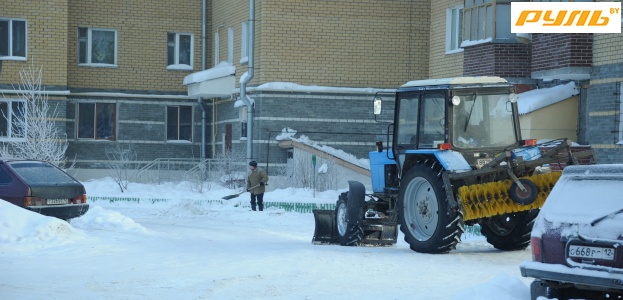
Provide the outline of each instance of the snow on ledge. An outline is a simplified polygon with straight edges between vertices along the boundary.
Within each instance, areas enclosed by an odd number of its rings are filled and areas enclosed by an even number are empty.
[[[575,87],[575,82],[569,82],[569,83],[549,88],[545,88],[533,90],[518,94],[518,100],[517,102],[520,116],[556,103],[567,99],[579,94],[579,92]]]
[[[189,85],[189,84],[201,82],[218,78],[235,75],[236,70],[236,66],[232,65],[227,62],[221,62],[216,66],[212,68],[202,71],[193,73],[185,77],[183,81],[183,85]]]
[[[387,89],[365,88],[353,88],[341,87],[319,86],[312,86],[300,85],[295,83],[287,82],[268,82],[270,83],[265,83],[256,87],[251,87],[247,88],[247,91],[270,91],[303,92],[310,93],[314,92],[323,93],[361,93],[374,94],[378,92],[395,92],[395,89]],[[237,88],[235,92],[240,92]]]

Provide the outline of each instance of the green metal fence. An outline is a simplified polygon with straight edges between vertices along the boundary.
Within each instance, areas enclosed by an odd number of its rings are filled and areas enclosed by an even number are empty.
[[[273,208],[282,209],[288,212],[308,213],[312,213],[314,209],[331,210],[335,210],[335,204],[331,203],[310,203],[288,202],[276,202],[268,201],[263,203],[265,208]],[[101,201],[113,203],[118,202],[134,202],[139,203],[143,202],[154,203],[171,201],[170,199],[156,198],[121,197],[94,196],[90,196],[89,200],[93,202]],[[232,200],[210,199],[198,199],[190,200],[186,200],[197,205],[222,205]],[[478,224],[471,226],[465,226],[465,236],[481,236],[480,226]],[[247,201],[242,201],[238,204],[243,207],[250,207],[250,203]]]
[[[332,210],[335,209],[335,204],[331,203],[309,203],[287,202],[277,202],[267,201],[263,203],[265,208],[273,208],[282,209],[289,212],[310,213],[315,209],[328,209]],[[112,203],[119,202],[152,203],[165,202],[170,201],[170,199],[156,198],[122,197],[94,196],[90,196],[88,200],[93,202],[102,201]],[[211,205],[215,204],[222,205],[228,202],[230,200],[212,199],[195,199],[193,200],[186,200],[198,205]],[[240,206],[245,207],[250,207],[250,204],[246,201],[240,202]]]

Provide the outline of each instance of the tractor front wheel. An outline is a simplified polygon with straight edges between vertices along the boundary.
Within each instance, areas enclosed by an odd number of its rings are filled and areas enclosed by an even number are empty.
[[[530,236],[534,222],[538,214],[539,210],[533,210],[507,214],[491,217],[486,219],[480,223],[481,227],[481,233],[487,238],[487,242],[494,246],[496,249],[508,251],[525,249],[530,243]]]
[[[420,164],[415,166],[406,173],[401,182],[401,187],[398,200],[398,208],[400,227],[405,236],[405,241],[409,244],[411,249],[417,252],[428,253],[446,253],[454,249],[458,243],[463,232],[463,217],[461,211],[450,209],[441,175],[443,171],[437,162],[432,164]]]
[[[354,206],[357,206],[355,200],[348,204],[348,193],[343,193],[336,203],[336,225],[341,246],[357,246],[363,238],[363,229],[361,225],[361,221],[363,218],[363,214],[358,212],[362,209]],[[356,208],[357,212],[356,214],[361,216],[360,222],[348,222],[349,209],[352,210]]]

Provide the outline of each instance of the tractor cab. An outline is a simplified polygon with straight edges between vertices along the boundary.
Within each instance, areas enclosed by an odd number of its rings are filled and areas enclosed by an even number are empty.
[[[451,149],[461,153],[472,169],[479,168],[492,160],[496,154],[510,146],[517,145],[521,138],[516,104],[517,98],[513,85],[498,77],[473,77],[469,78],[456,78],[423,80],[408,82],[396,91],[393,140],[392,146],[394,157],[400,158],[402,166],[407,156],[420,152],[415,150],[426,150]]]

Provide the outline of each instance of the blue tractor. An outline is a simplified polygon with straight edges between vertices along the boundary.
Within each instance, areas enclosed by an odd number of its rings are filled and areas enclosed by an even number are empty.
[[[369,245],[395,245],[399,229],[412,250],[424,253],[446,253],[454,249],[460,241],[465,225],[480,225],[482,233],[495,248],[503,250],[518,250],[528,247],[533,222],[560,173],[544,171],[549,164],[562,165],[577,164],[579,160],[594,163],[593,150],[572,153],[570,143],[565,139],[549,141],[547,145],[536,145],[536,140],[522,140],[514,85],[499,77],[462,77],[408,82],[395,92],[394,119],[388,126],[387,140],[377,142],[377,150],[369,153],[372,184],[371,194],[361,182],[349,181],[349,190],[338,197],[335,210],[314,210],[316,226],[313,240],[314,244]],[[374,105],[374,116],[381,114],[383,100],[375,96]]]

